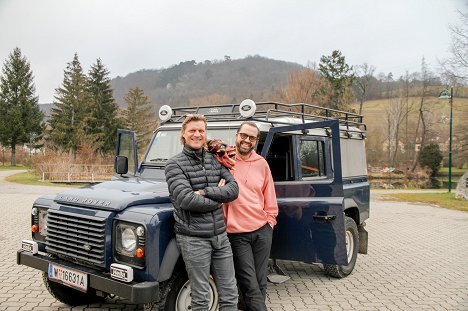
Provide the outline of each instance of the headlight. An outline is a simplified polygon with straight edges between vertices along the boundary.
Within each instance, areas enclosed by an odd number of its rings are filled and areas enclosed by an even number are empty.
[[[135,223],[120,221],[116,221],[114,224],[114,257],[116,262],[123,263],[130,266],[141,268],[145,266],[145,257],[146,231],[145,227],[143,225]]]
[[[134,231],[130,228],[126,227],[122,232],[121,239],[121,243],[124,250],[128,252],[133,252],[135,249],[137,244],[136,235]]]

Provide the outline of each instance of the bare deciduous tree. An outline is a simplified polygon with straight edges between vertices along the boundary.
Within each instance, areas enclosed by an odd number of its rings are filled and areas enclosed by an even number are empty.
[[[445,78],[447,85],[456,86],[463,82],[467,82],[468,78],[468,13],[459,12],[460,17],[460,21],[458,24],[450,26],[452,40],[450,48],[451,56],[447,59],[441,62],[442,68],[442,76]],[[468,157],[468,139],[466,122],[454,127],[454,159],[458,166],[461,167],[465,164]]]
[[[418,114],[419,114],[417,126],[416,125],[415,140],[414,138],[415,143],[420,143],[420,148],[415,153],[412,166],[411,171],[414,172],[419,161],[420,154],[420,150],[422,150],[425,145],[426,139],[426,132],[427,126],[425,117],[426,109],[425,105],[428,92],[428,87],[432,74],[428,69],[428,66],[423,56],[421,64],[421,75],[420,79],[422,86],[421,84],[420,102],[418,110]],[[419,130],[421,125],[421,132]]]
[[[360,103],[359,110],[359,114],[362,114],[362,109],[364,101],[366,101],[367,97],[368,90],[369,84],[374,75],[375,67],[366,63],[361,64],[363,65],[358,65],[354,67],[355,81],[358,91],[358,96]]]
[[[388,105],[386,109],[387,120],[387,128],[388,152],[388,156],[391,167],[396,167],[397,160],[401,141],[400,140],[400,134],[403,123],[407,116],[411,110],[408,107],[404,97],[400,96],[401,97],[395,99]]]
[[[322,105],[330,101],[330,93],[324,92],[324,89],[328,89],[328,81],[321,78],[313,68],[309,68],[302,70],[292,71],[288,77],[288,86],[280,91],[279,94],[280,100],[289,103],[306,103]]]
[[[451,56],[447,59],[442,61],[441,63],[443,70],[443,74],[447,81],[448,82],[453,85],[457,81],[464,80],[465,82],[468,78],[468,14],[459,11],[460,17],[460,24],[452,25],[450,27],[452,38],[450,49]]]
[[[228,96],[221,94],[215,93],[207,96],[195,98],[190,99],[190,105],[193,106],[214,105],[218,105],[229,104],[230,99]]]

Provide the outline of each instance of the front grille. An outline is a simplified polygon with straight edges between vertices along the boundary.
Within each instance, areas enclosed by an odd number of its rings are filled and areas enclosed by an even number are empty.
[[[105,267],[105,231],[106,219],[95,217],[69,213],[61,211],[53,210],[49,209],[47,217],[47,226],[46,249],[49,253],[57,254],[58,256],[68,258],[95,266]]]

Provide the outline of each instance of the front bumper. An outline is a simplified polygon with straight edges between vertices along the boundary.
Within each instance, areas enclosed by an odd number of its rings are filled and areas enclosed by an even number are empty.
[[[46,255],[29,253],[22,250],[17,250],[17,264],[31,267],[44,272],[48,272],[49,263],[53,263],[88,274],[89,278],[88,284],[89,287],[106,293],[115,295],[126,299],[133,303],[147,303],[157,301],[159,301],[159,282],[137,282],[125,283],[112,279],[107,275],[101,272],[95,270],[58,259],[52,258]]]

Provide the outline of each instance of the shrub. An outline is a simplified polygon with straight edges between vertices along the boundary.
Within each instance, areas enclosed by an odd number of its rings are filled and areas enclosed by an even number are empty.
[[[422,148],[419,163],[420,161],[421,166],[429,168],[431,171],[431,177],[435,177],[439,171],[441,162],[443,158],[443,156],[441,152],[438,144],[430,144]]]
[[[79,149],[75,158],[71,158],[69,153],[51,149],[43,149],[41,154],[36,155],[33,159],[32,165],[35,170],[35,174],[41,179],[52,181],[61,181],[59,182],[74,181],[91,182],[99,180],[109,180],[113,174],[113,155],[103,155],[94,153],[92,148],[88,145],[82,144]]]

